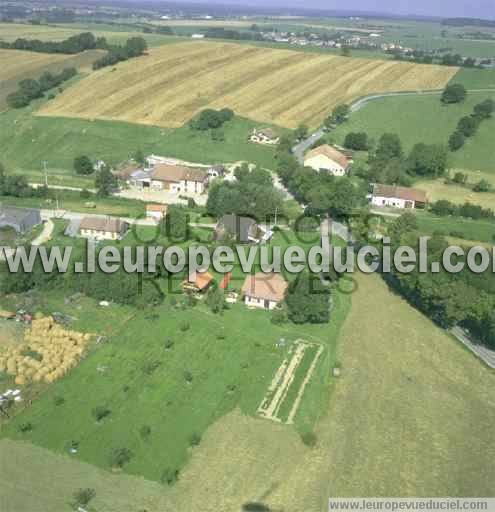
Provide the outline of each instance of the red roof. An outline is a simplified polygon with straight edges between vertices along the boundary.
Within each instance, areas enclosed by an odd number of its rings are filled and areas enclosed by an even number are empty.
[[[187,283],[192,284],[200,291],[206,288],[210,284],[213,279],[213,277],[209,272],[205,271],[203,272],[200,271],[196,272],[191,272],[188,277],[184,282]]]
[[[219,285],[220,289],[225,289],[230,281],[232,276],[232,274],[231,272],[227,272],[223,277]]]
[[[408,201],[412,201],[422,203],[427,203],[427,198],[426,193],[422,190],[411,188],[392,185],[375,184],[373,190],[373,196],[378,197],[396,198]]]

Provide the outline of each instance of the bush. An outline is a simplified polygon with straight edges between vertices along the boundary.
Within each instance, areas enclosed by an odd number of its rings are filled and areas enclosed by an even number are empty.
[[[189,445],[192,447],[199,446],[199,445],[201,441],[201,437],[199,434],[195,433],[193,433],[190,437],[189,441]]]
[[[476,183],[473,187],[473,191],[476,192],[489,192],[492,190],[492,186],[487,180],[483,179]]]
[[[165,468],[162,473],[160,480],[163,483],[168,485],[172,485],[178,480],[179,474],[179,469]]]
[[[92,414],[93,416],[96,420],[98,422],[102,421],[103,419],[111,414],[111,410],[104,406],[97,406],[92,410]]]
[[[148,439],[151,434],[151,430],[150,426],[146,425],[143,425],[140,429],[140,431],[139,432],[142,439]]]
[[[93,165],[89,157],[85,155],[80,156],[75,158],[73,166],[76,173],[80,175],[91,175],[94,171]]]
[[[453,84],[451,85],[447,85],[442,94],[441,99],[442,103],[447,104],[458,103],[464,101],[466,97],[467,93],[465,88],[462,84]]]
[[[170,338],[167,338],[164,345],[166,350],[168,350],[172,349],[174,345],[174,341]]]
[[[74,500],[74,507],[87,506],[92,499],[96,496],[95,490],[91,488],[83,488],[76,491],[73,496]]]
[[[112,467],[116,467],[121,468],[126,464],[132,459],[133,455],[132,451],[127,448],[117,448],[112,451],[110,458],[110,463]]]
[[[317,435],[312,432],[306,432],[302,434],[301,435],[301,439],[304,444],[309,447],[313,447],[316,445],[317,441]]]
[[[464,135],[466,137],[471,137],[476,133],[479,123],[477,119],[471,116],[465,116],[459,120],[457,127],[457,131]]]
[[[65,402],[65,400],[63,396],[56,396],[54,399],[54,403],[56,406],[60,406],[64,404]]]
[[[465,137],[463,133],[458,130],[456,130],[456,131],[452,133],[449,139],[448,144],[450,150],[454,152],[458,150],[463,146],[465,141]]]
[[[185,332],[189,330],[190,328],[190,323],[186,321],[182,321],[179,326],[180,330],[183,332]]]
[[[351,132],[346,135],[344,142],[344,147],[358,151],[364,151],[368,149],[368,137],[366,133],[362,132]]]
[[[29,422],[25,422],[27,423],[21,423],[18,427],[18,431],[21,433],[25,433],[29,432],[33,430],[33,425]]]
[[[191,372],[189,370],[185,370],[183,373],[184,378],[186,382],[190,384],[193,380],[193,376]]]
[[[272,311],[271,318],[271,322],[276,325],[280,325],[284,324],[288,322],[288,314],[286,308],[281,307],[277,307]]]

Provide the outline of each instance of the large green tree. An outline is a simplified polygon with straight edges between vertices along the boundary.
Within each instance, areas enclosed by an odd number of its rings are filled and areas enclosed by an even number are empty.
[[[285,301],[287,305],[289,318],[295,323],[325,323],[329,321],[330,317],[330,291],[328,287],[322,283],[319,276],[305,271],[299,274],[295,281],[291,282],[287,290]]]

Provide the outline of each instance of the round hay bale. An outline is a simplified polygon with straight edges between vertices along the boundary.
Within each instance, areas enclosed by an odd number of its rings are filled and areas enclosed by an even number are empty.
[[[19,375],[15,377],[15,384],[18,385],[24,385],[26,382],[25,376]]]

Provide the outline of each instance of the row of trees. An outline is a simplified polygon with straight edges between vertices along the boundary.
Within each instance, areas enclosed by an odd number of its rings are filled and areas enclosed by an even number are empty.
[[[404,152],[400,138],[397,134],[389,133],[383,133],[374,149],[365,134],[351,133],[350,140],[354,150],[365,145],[369,151],[369,168],[356,168],[355,173],[369,181],[390,184],[400,184],[408,187],[414,177],[438,177],[444,175],[447,165],[447,150],[442,145],[417,143],[407,155]]]
[[[18,90],[8,95],[6,101],[11,108],[21,108],[27,106],[33,100],[42,97],[43,93],[58,86],[62,83],[72,78],[78,73],[75,67],[64,68],[59,74],[54,74],[46,70],[37,80],[33,79],[25,79],[20,81],[18,85]]]
[[[107,49],[107,43],[104,37],[95,38],[92,33],[87,32],[72,36],[65,40],[61,41],[43,41],[31,39],[18,38],[13,42],[0,41],[0,48],[6,49],[25,50],[43,53],[51,53],[74,54],[93,49]]]
[[[140,36],[134,36],[136,37],[129,38],[123,46],[119,45],[106,46],[108,53],[93,63],[93,69],[99,69],[108,66],[114,65],[121,61],[124,61],[144,54],[147,49],[147,44],[144,38]]]
[[[475,105],[471,115],[462,117],[459,121],[456,130],[451,135],[448,142],[449,147],[451,151],[458,151],[464,144],[466,139],[475,135],[481,122],[491,117],[495,109],[495,102],[491,99],[487,99],[482,102]]]
[[[447,200],[440,200],[431,204],[430,207],[431,212],[439,216],[453,216],[476,219],[476,220],[484,219],[495,220],[495,214],[492,209],[484,208],[478,205],[467,202],[462,205],[455,204]]]
[[[258,40],[262,42],[263,38],[262,34],[256,31],[239,31],[231,29],[220,27],[209,27],[205,33],[205,37],[210,38],[226,39],[241,40]]]
[[[384,278],[394,289],[398,291],[411,303],[426,314],[442,327],[449,328],[455,325],[461,325],[471,330],[478,338],[482,342],[491,348],[495,348],[495,276],[489,271],[480,274],[476,274],[469,271],[453,274],[446,272],[440,263],[440,272],[421,273],[416,269],[409,273],[401,273],[394,269],[391,273],[384,274]],[[413,214],[404,214],[395,221],[391,228],[392,251],[401,246],[410,246],[419,251],[419,233],[416,229],[416,220]],[[449,245],[446,239],[441,236],[434,236],[429,240],[428,263],[428,268],[431,268],[431,262],[442,262],[442,255]]]

